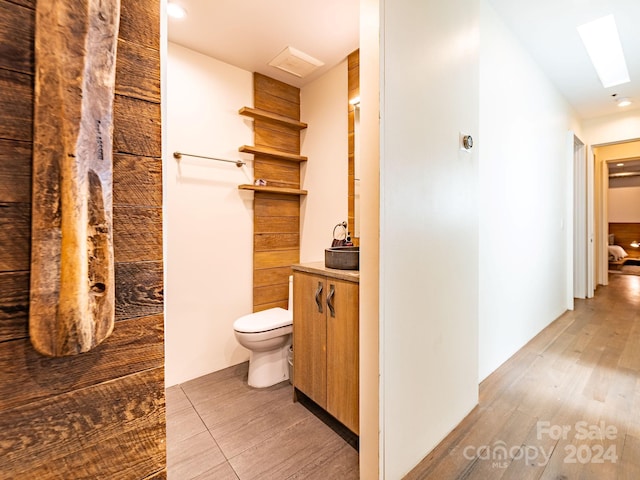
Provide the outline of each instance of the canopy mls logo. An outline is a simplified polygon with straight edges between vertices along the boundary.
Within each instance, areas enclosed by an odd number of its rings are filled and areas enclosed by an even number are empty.
[[[516,445],[508,447],[506,442],[500,440],[491,445],[482,445],[478,447],[468,446],[463,450],[464,459],[471,460],[475,459],[492,462],[492,468],[507,468],[510,463],[521,460],[524,460],[527,465],[538,466],[546,466],[553,452],[553,446],[549,447],[547,452],[544,447],[529,445]]]
[[[523,460],[528,466],[543,466],[547,465],[553,454],[564,455],[563,462],[568,463],[593,464],[616,463],[618,459],[615,442],[605,446],[606,441],[612,442],[616,440],[618,431],[614,425],[608,425],[603,421],[597,424],[590,424],[584,420],[571,425],[552,424],[547,421],[537,421],[536,426],[536,439],[545,445],[528,445],[524,444],[508,446],[506,442],[499,440],[490,445],[472,446],[466,446],[463,450],[464,459],[471,460],[490,461],[492,468],[507,468],[511,463]]]

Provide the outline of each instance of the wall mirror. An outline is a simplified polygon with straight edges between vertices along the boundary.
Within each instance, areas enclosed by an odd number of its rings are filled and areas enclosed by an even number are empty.
[[[348,55],[348,97],[349,101],[348,110],[349,114],[348,119],[348,207],[348,227],[352,235],[352,240],[355,245],[359,245],[360,229],[360,185],[359,166],[360,162],[359,133],[360,99],[359,84],[359,49]]]

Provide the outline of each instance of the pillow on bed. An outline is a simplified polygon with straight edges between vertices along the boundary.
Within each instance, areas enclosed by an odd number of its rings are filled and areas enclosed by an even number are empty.
[[[611,261],[618,261],[628,256],[627,252],[621,247],[617,245],[609,245],[608,247],[609,259]]]
[[[615,243],[615,235],[613,234],[609,234],[608,237],[608,244],[610,245],[614,245]]]

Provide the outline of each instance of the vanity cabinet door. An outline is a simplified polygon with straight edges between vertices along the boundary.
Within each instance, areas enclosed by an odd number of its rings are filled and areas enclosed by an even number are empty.
[[[359,431],[359,285],[355,283],[339,280],[332,278],[327,279],[327,411],[357,435]]]
[[[327,292],[325,276],[294,272],[293,332],[294,358],[294,386],[326,410],[327,400],[326,351],[327,347],[326,298]]]

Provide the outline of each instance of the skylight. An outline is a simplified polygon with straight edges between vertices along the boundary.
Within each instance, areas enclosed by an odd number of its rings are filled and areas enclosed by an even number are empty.
[[[577,29],[585,46],[598,75],[604,87],[606,88],[629,82],[630,80],[615,20],[613,15],[608,15],[580,26]]]

